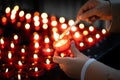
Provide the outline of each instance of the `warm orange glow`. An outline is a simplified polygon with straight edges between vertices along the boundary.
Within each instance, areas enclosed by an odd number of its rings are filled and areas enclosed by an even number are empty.
[[[98,40],[100,38],[100,34],[97,33],[95,36]]]
[[[46,13],[42,13],[41,16],[43,18],[47,18],[48,16],[48,14]]]
[[[37,10],[35,13],[34,11],[34,16],[39,16],[40,14]]]
[[[51,22],[52,27],[53,26],[57,26],[57,20],[56,22],[55,20]]]
[[[22,75],[18,74],[18,80],[21,80],[21,76]]]
[[[45,43],[49,43],[50,41],[51,40],[47,37],[45,37],[44,41]]]
[[[7,67],[5,71],[7,73],[9,69]]]
[[[25,24],[25,29],[28,30],[30,29],[30,24],[28,23]]]
[[[35,21],[39,21],[39,16],[34,16],[33,19]]]
[[[59,20],[60,23],[64,23],[65,22],[65,18],[64,17],[60,17]]]
[[[86,30],[84,30],[83,33],[83,35],[86,35],[84,36],[88,35],[88,31]]]
[[[74,34],[75,38],[79,38],[81,36],[80,32],[75,32]]]
[[[2,23],[6,23],[7,22],[7,18],[6,17],[2,17]]]
[[[25,49],[23,48],[21,48],[21,52],[24,53],[25,53]]]
[[[48,23],[48,19],[47,18],[43,18],[42,21],[44,23]]]
[[[67,27],[67,23],[66,25],[65,23],[61,25],[62,30],[63,29],[66,29]]]
[[[13,48],[15,47],[14,43],[12,42],[11,41],[10,47]]]
[[[56,16],[51,16],[50,20],[51,18],[51,21],[55,21],[56,20]]]
[[[11,20],[14,20],[15,19],[15,15],[13,13],[10,17]]]
[[[46,59],[46,64],[50,64],[50,60],[48,59]]]
[[[33,33],[34,37],[34,40],[39,40],[39,34],[36,32]]]
[[[31,14],[29,13],[28,12],[25,16],[26,19],[31,19]]]
[[[34,54],[33,57],[34,59],[38,59],[38,55],[36,54]]]
[[[38,70],[38,67],[35,67],[35,72],[39,71]]]
[[[89,31],[92,32],[94,31],[94,27],[93,26],[89,26]]]
[[[18,40],[18,35],[16,34],[13,36],[14,40]]]
[[[20,11],[19,13],[19,17],[23,17],[25,13],[23,12],[25,11]]]
[[[91,42],[89,43],[93,42],[93,38],[91,37],[89,37],[88,40],[88,42]]]
[[[80,47],[83,47],[84,45],[83,41],[82,43],[81,41],[79,44]]]
[[[58,40],[60,35],[57,33],[55,32],[53,33],[55,41],[57,41]]]
[[[66,55],[63,53],[61,53],[60,56],[63,57]]]
[[[46,30],[47,28],[48,30],[48,25],[47,24],[43,24],[42,28]]]
[[[14,10],[18,11],[19,10],[19,6],[17,4],[15,7],[14,5]]]
[[[80,23],[79,26],[80,29],[84,29],[85,27],[86,26],[82,23]]]
[[[68,23],[68,25],[72,26],[74,24],[74,20],[69,20]]]
[[[16,13],[17,11],[13,9],[11,12],[11,15],[16,15]]]
[[[11,51],[8,51],[8,58],[11,59],[12,58],[12,54]]]
[[[102,34],[106,34],[107,33],[106,29],[102,29]]]
[[[52,28],[52,32],[58,32],[58,28],[57,27],[53,27],[55,28]]]
[[[4,39],[2,37],[0,40],[0,44],[4,44]]]
[[[40,26],[40,22],[39,21],[35,21],[34,24],[34,26]]]
[[[22,65],[21,66],[23,65],[21,61],[18,61],[18,65]]]
[[[10,7],[8,7],[5,9],[5,13],[10,13],[11,10]]]
[[[71,29],[72,33],[73,32],[77,31],[77,29],[74,25]]]
[[[36,41],[34,47],[37,48],[39,48],[39,43],[37,42]]]

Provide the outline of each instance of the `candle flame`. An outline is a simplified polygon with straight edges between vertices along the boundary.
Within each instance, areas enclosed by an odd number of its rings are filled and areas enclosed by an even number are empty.
[[[42,13],[41,16],[43,18],[47,18],[48,16],[48,14],[46,13]]]
[[[29,13],[28,12],[25,16],[26,19],[30,19],[31,18],[31,14]]]
[[[63,53],[61,53],[60,56],[63,57],[66,55]]]
[[[48,29],[48,25],[47,24],[43,24],[42,28],[43,26],[43,29]]]
[[[25,11],[20,11],[19,13],[19,17],[23,17],[25,13],[23,12]]]
[[[18,74],[18,80],[21,80],[21,76],[22,75]]]
[[[19,6],[17,4],[15,7],[14,5],[14,10],[18,11],[19,10]]]
[[[12,54],[10,50],[8,53],[8,58],[11,59],[12,58]]]
[[[39,40],[39,35],[36,31],[33,35],[34,35],[34,40]]]
[[[22,65],[22,62],[20,61],[17,62],[19,63],[17,64]]]
[[[67,23],[66,25],[65,23],[61,25],[62,30],[63,29],[66,29],[67,27]]]
[[[100,34],[97,33],[95,36],[98,40],[100,38]]]
[[[38,67],[35,67],[35,72],[39,71],[38,70]]]
[[[0,40],[1,45],[2,44],[4,44],[4,39],[2,37]]]
[[[46,64],[50,64],[50,60],[48,59],[46,59]]]
[[[33,58],[37,59],[39,57],[37,56],[39,55],[35,54],[34,53]]]
[[[49,43],[50,41],[51,40],[47,37],[45,37],[44,41],[45,43]]]
[[[79,32],[75,32],[74,35],[76,38],[79,38],[81,34]]]
[[[7,67],[5,71],[7,73],[9,69]]]
[[[39,21],[35,21],[34,24],[35,26],[39,26],[40,24],[40,22]]]
[[[83,35],[86,35],[84,36],[88,35],[88,31],[86,30],[84,30],[83,33]]]
[[[52,27],[53,26],[57,26],[57,24],[58,24],[56,20],[55,20],[51,22]]]
[[[39,16],[34,16],[33,20],[35,21],[39,21]]]
[[[24,53],[25,53],[25,49],[23,48],[21,48],[21,52]]]
[[[92,26],[90,26],[89,29],[89,31],[92,31],[90,32],[94,31],[94,27]]]
[[[12,42],[11,41],[10,47],[13,48],[15,47],[14,43]]]
[[[102,34],[106,34],[107,30],[106,32],[106,29],[102,29]]]
[[[53,33],[55,41],[58,41],[60,36],[58,33],[55,32]]]
[[[93,38],[91,37],[89,37],[88,40],[88,42],[93,42]]]
[[[10,13],[11,10],[10,7],[8,7],[5,9],[5,13]]]
[[[79,44],[80,47],[83,47],[84,45],[83,41],[82,43],[81,41]]]
[[[47,18],[43,18],[42,21],[44,23],[48,23],[48,19]]]
[[[80,25],[79,23],[79,28],[82,29],[84,29],[85,26],[82,22]]]
[[[37,42],[36,41],[34,47],[37,48],[39,48],[39,43]]]
[[[59,20],[60,23],[64,23],[65,22],[65,18],[64,17],[60,17]]]
[[[18,40],[18,35],[15,34],[14,36],[14,40]]]
[[[30,25],[31,24],[27,23],[26,22],[25,27],[26,30],[30,29]]]

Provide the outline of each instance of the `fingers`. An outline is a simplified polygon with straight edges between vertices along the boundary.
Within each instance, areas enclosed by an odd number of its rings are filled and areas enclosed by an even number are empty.
[[[70,62],[72,58],[70,57],[66,57],[54,56],[53,59],[54,62],[57,63],[62,64],[66,64]]]
[[[80,55],[80,51],[76,48],[74,41],[72,41],[71,44],[71,50],[74,56],[77,57]]]

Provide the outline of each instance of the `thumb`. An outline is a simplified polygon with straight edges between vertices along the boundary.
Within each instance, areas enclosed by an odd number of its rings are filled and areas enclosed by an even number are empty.
[[[80,55],[80,51],[76,48],[75,43],[73,40],[71,43],[71,50],[75,57],[78,57],[76,56]]]

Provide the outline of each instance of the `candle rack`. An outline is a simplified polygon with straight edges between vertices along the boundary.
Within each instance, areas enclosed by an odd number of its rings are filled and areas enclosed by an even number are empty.
[[[0,18],[0,76],[7,76],[7,77],[4,77],[4,79],[20,78],[21,79],[23,77],[29,80],[28,77],[36,77],[41,76],[46,73],[45,72],[45,71],[49,71],[53,69],[54,68],[56,64],[52,61],[52,58],[54,54],[54,51],[57,50],[59,51],[61,57],[70,56],[71,58],[70,44],[71,40],[74,40],[77,47],[80,51],[83,51],[91,47],[102,40],[103,39],[108,35],[108,32],[103,28],[95,28],[94,25],[87,25],[82,22],[71,28],[71,29],[67,34],[66,32],[65,38],[66,36],[68,41],[69,40],[66,44],[62,45],[64,41],[58,45],[61,45],[60,47],[56,47],[54,43],[53,45],[54,42],[59,42],[58,40],[61,33],[74,23],[74,20],[70,19],[71,20],[67,20],[63,17],[59,17],[59,18],[53,15],[48,15],[48,14],[44,12],[42,13],[38,12],[28,13],[20,9],[21,8],[17,5],[13,6],[15,7],[7,7]],[[7,67],[2,65],[12,66],[12,71],[9,73],[9,68],[9,66],[5,71],[5,67]],[[8,76],[8,72],[9,74],[12,73],[14,75],[9,76]],[[21,75],[24,73],[26,75]]]

